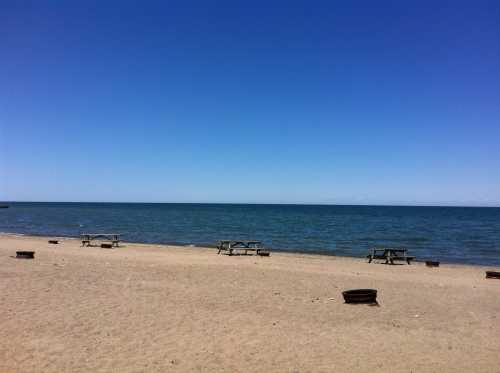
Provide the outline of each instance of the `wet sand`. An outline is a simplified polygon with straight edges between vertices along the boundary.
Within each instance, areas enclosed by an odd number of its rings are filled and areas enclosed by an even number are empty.
[[[46,237],[26,237],[0,235],[0,372],[441,372],[500,372],[500,280],[484,279],[486,267],[453,265],[429,268],[421,264],[392,266],[368,263],[361,259],[278,253],[273,253],[268,257],[217,255],[214,249],[134,244],[125,244],[118,249],[82,248],[78,240],[63,239],[59,245],[49,245]],[[344,304],[341,291],[353,288],[376,288],[379,292],[379,306]],[[16,250],[35,250],[35,260],[13,259]]]

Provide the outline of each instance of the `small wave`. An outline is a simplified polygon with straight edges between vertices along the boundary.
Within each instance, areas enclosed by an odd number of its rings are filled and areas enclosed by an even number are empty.
[[[0,235],[11,236],[26,236],[26,234],[19,233],[5,232],[0,231]]]

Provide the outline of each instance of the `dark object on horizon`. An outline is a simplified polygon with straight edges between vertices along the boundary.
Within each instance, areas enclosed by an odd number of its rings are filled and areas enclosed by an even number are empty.
[[[429,267],[439,267],[440,263],[439,261],[425,261],[426,266]]]
[[[102,243],[101,246],[101,248],[113,248],[113,244],[109,243]]]
[[[34,255],[36,253],[33,251],[17,251],[16,254],[16,258],[23,259],[34,259]]]
[[[267,251],[265,251],[261,250],[263,251],[259,251],[258,250],[257,255],[261,256],[265,256],[269,257],[270,256],[270,252],[266,250]]]
[[[5,205],[1,204],[0,207],[1,208],[9,208],[9,205]]]
[[[372,248],[370,254],[366,256],[369,260],[368,263],[370,263],[375,259],[381,260],[385,260],[385,264],[389,264],[393,265],[395,260],[406,261],[409,266],[412,262],[410,261],[415,259],[415,257],[407,255],[407,249],[389,248]]]
[[[254,251],[259,256],[261,251],[265,251],[261,241],[242,241],[224,240],[220,240],[217,245],[219,255],[223,251],[228,251],[228,255],[233,255],[237,251],[244,251],[244,254],[247,255],[249,251]]]
[[[57,244],[60,242],[57,240],[49,240],[48,243],[51,244]]]
[[[373,289],[356,289],[352,290],[343,291],[342,294],[346,303],[354,303],[358,304],[362,303],[367,304],[375,304],[378,302],[376,301],[377,295],[377,290]]]
[[[486,278],[500,279],[500,272],[492,271],[486,271]]]

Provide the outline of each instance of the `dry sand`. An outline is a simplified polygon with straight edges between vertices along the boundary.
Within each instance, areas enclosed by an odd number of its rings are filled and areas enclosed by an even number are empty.
[[[217,255],[213,249],[127,244],[117,249],[81,248],[78,240],[64,239],[60,245],[49,245],[44,237],[19,237],[2,235],[0,242],[0,372],[441,372],[500,372],[500,280],[485,279],[485,267],[446,265],[433,269],[420,264],[390,266],[349,258],[272,253],[271,257]],[[364,287],[379,289],[379,306],[348,305],[343,302],[341,290]],[[14,259],[15,250],[36,250],[36,260]]]

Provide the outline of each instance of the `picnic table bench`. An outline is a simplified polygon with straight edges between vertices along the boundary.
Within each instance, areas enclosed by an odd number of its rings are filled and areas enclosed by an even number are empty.
[[[82,246],[89,246],[91,245],[91,241],[96,240],[102,240],[111,241],[112,246],[116,246],[117,247],[119,246],[120,238],[120,234],[104,234],[100,233],[98,234],[81,234],[82,242]]]
[[[415,257],[407,255],[407,249],[389,248],[373,248],[371,252],[367,257],[369,259],[368,263],[370,263],[375,259],[381,260],[385,260],[385,264],[394,264],[394,261],[406,261],[408,265],[411,264],[411,260],[415,260]]]
[[[256,254],[259,255],[260,251],[264,250],[262,242],[258,241],[240,241],[224,240],[219,241],[217,246],[219,255],[223,251],[228,251],[228,255],[233,255],[234,251],[236,250],[245,252],[245,256],[249,251],[255,251]]]

